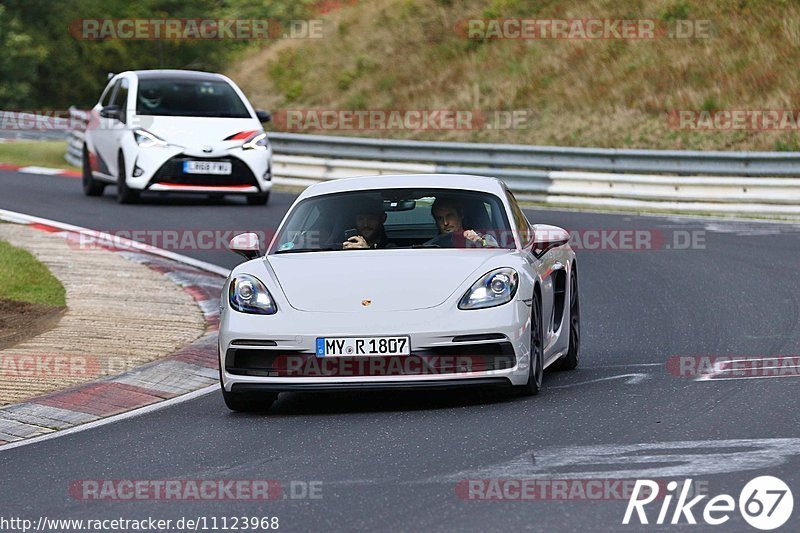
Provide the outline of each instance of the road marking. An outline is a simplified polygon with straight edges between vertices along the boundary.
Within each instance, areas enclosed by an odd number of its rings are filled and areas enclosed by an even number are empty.
[[[28,166],[24,167],[21,167],[16,171],[25,173],[45,175],[60,175],[63,171],[62,169],[56,168],[33,166]]]
[[[621,368],[642,367],[646,367],[665,366],[666,362],[660,362],[656,363],[638,363],[611,365],[584,366],[579,367],[584,370],[602,369],[611,368]]]
[[[625,374],[613,376],[594,379],[581,382],[555,386],[548,386],[547,389],[563,389],[594,383],[618,379],[627,378],[625,382],[627,384],[638,384],[650,378],[649,374],[639,373],[628,373],[630,374]]]
[[[41,442],[73,434],[123,420],[143,415],[158,410],[189,401],[219,390],[219,384],[214,384],[187,394],[152,404],[123,413],[72,427],[68,429],[60,430],[44,435],[10,443],[0,446],[0,453],[8,450]]]
[[[440,477],[430,478],[425,482],[456,482],[466,479],[518,478],[523,479],[614,479],[643,478],[658,479],[684,477],[696,478],[700,476],[766,469],[784,464],[790,459],[800,455],[800,438],[768,438],[762,439],[701,440],[646,443],[624,445],[614,444],[546,448],[536,452],[536,462],[531,461],[531,450],[508,461],[472,470],[466,470]]]
[[[165,250],[146,244],[128,239],[115,236],[102,232],[43,218],[12,211],[0,209],[0,220],[25,224],[41,224],[62,230],[80,233],[105,242],[116,242],[123,246],[142,251],[184,263],[194,267],[227,277],[231,271],[223,267]]]

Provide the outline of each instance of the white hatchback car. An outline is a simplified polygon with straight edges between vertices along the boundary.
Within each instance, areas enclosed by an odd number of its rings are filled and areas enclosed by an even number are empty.
[[[267,203],[271,186],[272,151],[261,123],[271,120],[268,113],[254,109],[240,89],[228,78],[220,74],[179,70],[144,70],[123,72],[110,79],[98,102],[91,111],[85,135],[82,178],[84,194],[99,197],[107,184],[116,184],[119,203],[135,203],[142,191],[204,193],[217,197],[230,194],[245,195],[249,204],[262,205]]]

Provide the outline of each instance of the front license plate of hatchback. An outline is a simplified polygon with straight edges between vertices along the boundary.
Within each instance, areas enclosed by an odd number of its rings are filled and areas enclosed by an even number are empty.
[[[225,175],[230,175],[232,172],[232,166],[230,162],[221,161],[183,161],[183,172],[186,174],[202,174]]]
[[[410,355],[410,338],[406,336],[399,337],[336,337],[316,338],[316,355],[320,357],[327,356],[383,356]]]

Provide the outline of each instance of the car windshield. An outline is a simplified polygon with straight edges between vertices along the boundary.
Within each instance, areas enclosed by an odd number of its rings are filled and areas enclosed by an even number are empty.
[[[381,190],[346,192],[308,198],[297,205],[289,214],[270,251],[276,254],[350,249],[407,248],[515,248],[515,242],[502,201],[493,194],[455,190],[423,189],[387,189]]]
[[[136,108],[139,115],[236,118],[249,118],[250,114],[235,90],[225,81],[208,81],[177,79],[143,79],[139,81]]]

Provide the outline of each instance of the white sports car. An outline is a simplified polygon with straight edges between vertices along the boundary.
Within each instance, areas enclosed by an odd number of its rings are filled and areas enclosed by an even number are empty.
[[[219,336],[220,376],[223,397],[229,409],[239,411],[267,409],[282,391],[487,386],[506,386],[532,396],[540,391],[544,369],[552,365],[568,370],[578,366],[580,326],[576,257],[565,230],[549,225],[530,225],[510,190],[498,179],[463,175],[401,175],[343,179],[316,184],[306,189],[290,208],[265,254],[259,248],[256,234],[239,234],[230,243],[231,249],[249,259],[232,270],[223,290]]]
[[[117,198],[120,203],[135,203],[142,191],[200,193],[220,197],[228,194],[245,195],[249,204],[262,205],[267,203],[271,186],[271,169],[272,151],[261,123],[271,120],[268,113],[253,109],[243,93],[230,79],[219,74],[179,70],[144,70],[123,72],[112,77],[90,114],[83,148],[83,192],[90,197],[102,195],[107,184],[117,185]]]

